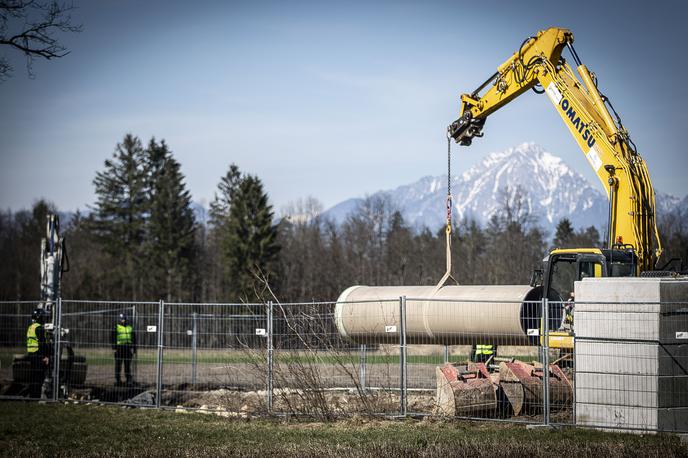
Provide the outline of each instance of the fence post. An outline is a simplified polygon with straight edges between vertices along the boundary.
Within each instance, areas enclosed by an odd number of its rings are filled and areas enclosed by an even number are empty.
[[[132,360],[133,370],[133,379],[135,382],[139,380],[138,375],[138,350],[133,356]],[[133,328],[136,333],[138,328],[136,305],[132,305],[131,309],[132,323]]]
[[[359,370],[359,385],[361,390],[366,390],[366,379],[367,349],[366,344],[361,344],[360,347]]]
[[[272,412],[273,406],[273,302],[268,300],[267,309],[267,382],[267,404],[268,412]]]
[[[400,349],[400,416],[405,417],[407,413],[407,376],[406,331],[406,296],[401,296],[399,301],[400,307],[400,321],[399,319],[400,326],[399,333],[400,343],[399,341]]]
[[[197,312],[193,312],[192,315],[192,385],[196,386],[197,380],[197,316]]]
[[[545,426],[549,426],[550,422],[550,398],[549,375],[549,307],[548,298],[546,297],[542,299],[543,314],[542,314],[544,323],[543,330],[543,422]]]
[[[160,408],[161,404],[162,384],[163,370],[162,372],[163,364],[163,356],[164,334],[164,311],[165,305],[164,300],[160,299],[159,304],[158,329],[157,327],[158,334],[157,338],[158,342],[157,361],[156,390],[156,407]]]
[[[572,378],[575,383],[577,369],[576,371],[576,349],[577,345],[575,335],[575,330],[574,328],[573,337],[572,362]],[[572,400],[572,407],[571,422],[575,427],[576,423],[576,390],[574,385]]]
[[[445,344],[444,347],[444,353],[443,360],[444,364],[447,364],[449,361],[449,346]]]
[[[62,302],[61,297],[58,297],[55,305],[54,318],[54,326],[53,331],[54,341],[53,370],[52,397],[53,401],[57,401],[59,398],[60,374],[61,344],[61,334]]]

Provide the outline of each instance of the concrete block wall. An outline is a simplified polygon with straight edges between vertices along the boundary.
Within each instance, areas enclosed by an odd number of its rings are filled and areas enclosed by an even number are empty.
[[[575,381],[576,423],[585,426],[610,427],[620,429],[638,429],[666,431],[688,431],[688,280],[661,278],[588,278],[575,284],[576,303],[574,317],[576,338],[575,359]]]

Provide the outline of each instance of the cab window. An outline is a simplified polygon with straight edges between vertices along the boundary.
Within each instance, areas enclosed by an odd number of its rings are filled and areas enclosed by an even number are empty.
[[[555,259],[552,267],[549,290],[559,296],[555,299],[564,301],[569,300],[572,292],[577,270],[576,261],[574,257],[562,257]]]
[[[580,276],[579,280],[589,277],[602,277],[603,273],[602,264],[597,262],[587,261],[580,263]]]

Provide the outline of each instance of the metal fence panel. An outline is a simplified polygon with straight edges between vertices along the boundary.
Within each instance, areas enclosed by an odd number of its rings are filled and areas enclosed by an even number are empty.
[[[130,404],[150,404],[141,398],[135,399],[142,392],[154,392],[157,379],[157,351],[159,302],[76,301],[62,300],[62,334],[60,345],[62,354],[73,358],[65,367],[86,365],[85,374],[80,371],[72,371],[76,380],[70,380],[73,389],[69,395],[73,400],[94,400]],[[125,314],[133,328],[136,344],[130,355],[115,350],[114,332],[120,314]]]
[[[274,347],[273,368],[273,410],[278,413],[295,413],[327,418],[358,413],[390,413],[390,406],[378,401],[389,396],[390,383],[385,383],[373,390],[371,386],[371,374],[377,373],[379,364],[371,356],[371,351],[366,350],[366,358],[361,358],[361,344],[345,338],[337,331],[334,318],[335,303],[273,304],[273,343]],[[367,365],[364,372],[361,366],[362,362]]]
[[[239,411],[264,412],[266,399],[266,309],[264,304],[212,304],[166,303],[164,309],[164,351],[162,361],[162,405],[190,408],[209,408]]]
[[[25,359],[27,351],[27,330],[31,322],[31,316],[38,303],[37,301],[9,301],[0,303],[0,386],[2,398],[21,398],[29,395],[27,385],[19,386],[12,386],[11,381],[17,378],[27,381],[30,376],[31,367],[29,361]],[[15,360],[22,360],[15,364]]]
[[[576,330],[574,350],[548,344],[567,334],[565,308],[572,308],[572,302],[540,301],[455,301],[404,297],[347,303],[225,304],[59,300],[55,306],[53,356],[48,375],[60,373],[59,383],[45,384],[43,398],[173,408],[214,410],[225,416],[245,416],[269,413],[311,416],[328,419],[346,415],[428,415],[545,424],[561,424],[643,431],[688,431],[688,304],[684,302],[608,303],[575,303]],[[0,399],[27,397],[26,333],[37,301],[0,302]],[[124,313],[133,327],[137,350],[128,359],[115,349],[114,331],[119,315]],[[501,313],[513,317],[515,305],[519,310],[517,326],[487,335],[470,327],[481,320],[507,321]],[[344,313],[359,317],[357,332],[343,332]],[[478,345],[497,343],[494,353],[477,357]]]
[[[576,303],[576,401],[575,424],[624,430],[685,432],[688,428],[688,303],[676,301],[658,302],[606,303]]]
[[[547,342],[546,335],[549,330],[559,328],[562,317],[557,304],[548,304],[542,301],[466,300],[461,301],[417,298],[407,298],[408,322],[423,324],[422,329],[409,330],[410,335],[415,332],[414,345],[408,345],[408,360],[409,412],[413,414],[450,416],[470,419],[485,418],[532,423],[546,422],[550,404],[545,386],[562,391],[553,397],[558,401],[557,415],[570,417],[572,410],[572,371],[569,367],[560,373],[560,377],[549,381],[549,372],[544,370],[548,359],[572,360],[571,355],[561,355],[559,350],[548,351],[541,345]],[[504,323],[516,320],[516,324],[501,325],[501,331],[483,333],[474,323],[488,320]],[[457,320],[464,320],[457,330],[450,329],[443,323],[457,323]],[[456,315],[460,306],[462,314]],[[544,322],[549,322],[549,326],[543,327]]]

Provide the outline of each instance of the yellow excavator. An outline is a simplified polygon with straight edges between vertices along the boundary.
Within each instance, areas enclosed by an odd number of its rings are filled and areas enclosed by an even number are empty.
[[[496,69],[498,70],[472,93],[462,95],[460,117],[448,127],[448,135],[461,145],[469,146],[475,137],[482,137],[484,125],[488,116],[529,90],[547,95],[605,188],[609,199],[607,248],[588,247],[552,250],[544,261],[543,269],[536,269],[530,284],[541,289],[543,297],[562,302],[572,300],[574,281],[587,277],[660,275],[655,269],[662,250],[656,223],[655,196],[646,165],[608,98],[599,91],[597,78],[581,61],[573,46],[574,37],[572,31],[562,28],[549,28],[525,40],[514,54]],[[550,348],[573,348],[572,331],[550,332]],[[575,64],[579,79],[562,54],[567,48]]]

